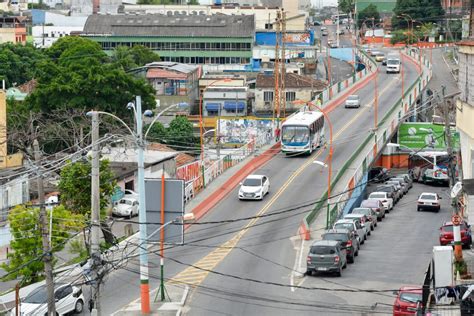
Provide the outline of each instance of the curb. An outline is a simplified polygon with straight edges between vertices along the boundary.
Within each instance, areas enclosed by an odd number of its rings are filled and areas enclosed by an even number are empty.
[[[240,181],[274,157],[279,151],[280,145],[281,143],[277,143],[258,156],[254,158],[243,166],[233,175],[217,190],[210,196],[204,200],[193,209],[194,215],[197,221],[205,215],[214,207],[238,185]],[[185,226],[185,229],[188,228],[191,224]]]

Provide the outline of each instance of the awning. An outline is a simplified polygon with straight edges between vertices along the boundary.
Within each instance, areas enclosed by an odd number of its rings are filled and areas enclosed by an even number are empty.
[[[242,101],[237,102],[233,101],[225,101],[224,104],[224,109],[227,110],[244,110],[246,103]]]
[[[219,111],[219,110],[221,106],[221,104],[219,103],[206,103],[205,107],[207,111]]]

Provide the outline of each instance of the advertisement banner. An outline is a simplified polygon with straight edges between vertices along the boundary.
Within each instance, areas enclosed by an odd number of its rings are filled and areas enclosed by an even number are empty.
[[[398,133],[398,143],[403,147],[407,147],[412,149],[435,150],[446,150],[446,145],[444,131],[444,125],[439,125],[430,123],[418,122],[411,123],[407,122],[400,125]],[[459,135],[453,127],[451,130],[453,148],[459,148]]]

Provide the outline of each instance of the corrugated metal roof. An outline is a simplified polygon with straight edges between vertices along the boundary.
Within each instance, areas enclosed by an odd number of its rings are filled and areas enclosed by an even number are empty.
[[[200,37],[253,37],[255,30],[254,15],[174,15],[152,14],[145,14],[143,15],[93,15],[89,16],[84,26],[83,35],[135,36],[155,36]]]

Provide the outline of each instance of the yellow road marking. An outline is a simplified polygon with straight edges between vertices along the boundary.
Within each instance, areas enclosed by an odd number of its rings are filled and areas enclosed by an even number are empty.
[[[293,181],[298,176],[318,157],[322,154],[321,148],[314,157],[309,157],[307,161],[296,170],[280,188],[277,192],[256,215],[256,217],[249,221],[247,225],[229,240],[198,261],[193,265],[196,267],[189,267],[179,273],[169,280],[168,282],[172,284],[178,284],[199,285],[207,276],[210,272],[204,270],[212,270],[233,250],[240,240],[250,228],[256,224],[260,216],[266,213],[268,210],[283,193]],[[332,139],[335,140],[359,117],[368,109],[364,108],[340,129]],[[379,96],[385,93],[388,88],[393,84],[394,80],[386,86],[379,94]]]

